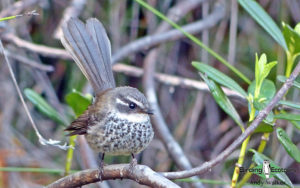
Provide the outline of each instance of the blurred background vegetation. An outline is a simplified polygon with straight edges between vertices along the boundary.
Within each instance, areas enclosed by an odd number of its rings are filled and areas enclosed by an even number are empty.
[[[44,137],[69,142],[63,130],[67,124],[75,118],[74,107],[65,99],[74,89],[85,94],[93,92],[89,84],[73,61],[68,56],[53,55],[39,52],[42,48],[36,49],[24,46],[23,41],[58,49],[63,49],[59,39],[59,25],[67,16],[78,16],[83,20],[92,17],[98,18],[106,29],[112,44],[112,56],[117,60],[113,63],[135,66],[133,68],[142,68],[148,53],[152,48],[157,48],[159,53],[156,60],[156,72],[201,81],[198,72],[191,64],[192,61],[200,61],[210,65],[232,78],[246,90],[249,85],[188,38],[181,37],[151,45],[146,42],[133,52],[117,57],[127,44],[143,37],[152,37],[160,32],[156,30],[164,21],[133,0],[122,1],[114,0],[107,1],[63,0],[26,0],[22,1],[0,0],[0,17],[22,14],[36,9],[38,16],[27,15],[0,23],[0,37],[10,57],[10,61],[21,89],[30,88],[40,95],[56,112],[59,120],[52,119],[27,100],[31,113],[38,128]],[[255,79],[255,53],[267,54],[268,62],[279,61],[267,78],[280,85],[275,76],[285,74],[286,55],[282,47],[234,0],[201,0],[187,0],[187,4],[179,0],[147,0],[147,2],[165,15],[171,12],[172,18],[178,16],[178,25],[183,26],[205,19],[212,15],[213,19],[204,24],[205,28],[194,31],[194,35],[251,80]],[[0,172],[0,187],[38,187],[49,184],[62,176],[66,165],[67,152],[56,147],[46,146],[40,144],[19,99],[3,58],[0,59],[0,167],[19,167],[21,168],[3,168]],[[207,90],[183,84],[175,85],[163,79],[156,79],[156,92],[161,110],[168,126],[174,137],[179,143],[193,166],[197,166],[215,157],[241,134],[241,130],[231,118],[219,108],[211,95]],[[282,20],[293,28],[300,20],[300,2],[296,0],[261,0],[257,1],[281,29]],[[147,149],[138,156],[138,162],[149,166],[156,171],[174,171],[179,169],[174,163],[159,138],[155,137]],[[204,186],[216,187],[225,185],[213,185],[220,181],[230,184],[235,164],[239,155],[239,148],[224,161],[199,178],[214,180]],[[287,154],[279,143],[275,130],[271,135],[264,153],[275,161],[280,167],[300,169],[300,165]],[[71,169],[78,170],[96,166],[95,157],[91,152],[84,153],[86,146],[82,138],[78,138]],[[127,70],[120,68],[114,68],[117,85],[127,85],[143,89],[142,75],[135,69]],[[299,130],[288,124],[286,120],[280,120],[276,124],[286,130],[293,142],[300,148]],[[238,97],[232,101],[243,121],[248,121],[248,105]],[[131,181],[112,181],[96,186],[109,187],[140,187]],[[129,162],[129,157],[111,157],[107,156],[104,161],[109,164]],[[286,172],[294,186],[300,183],[299,169],[298,172]],[[260,142],[261,134],[252,136],[248,148],[257,148]],[[294,90],[286,97],[295,102],[299,102],[299,91]],[[251,165],[252,153],[247,151],[244,166]],[[177,7],[177,13],[169,10],[180,2],[185,6]],[[184,187],[191,187],[190,183],[180,183]],[[31,62],[26,64],[22,58]],[[36,169],[26,169],[20,167],[35,168]],[[18,42],[16,38],[24,40]],[[191,10],[185,13],[185,9]]]

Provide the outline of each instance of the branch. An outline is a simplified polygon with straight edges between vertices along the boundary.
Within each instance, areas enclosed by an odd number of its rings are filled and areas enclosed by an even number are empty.
[[[66,60],[72,60],[71,56],[70,56],[66,50],[39,45],[35,44],[19,38],[12,34],[6,34],[2,36],[4,41],[12,43],[18,47],[35,52],[47,57],[60,58]],[[163,83],[171,85],[194,89],[208,91],[208,87],[202,82],[186,78],[178,77],[165,74],[156,73],[155,76],[157,80]],[[112,69],[117,72],[123,72],[128,75],[139,77],[143,75],[143,69],[139,68],[133,66],[121,64],[115,64]],[[246,101],[243,97],[236,92],[226,88],[224,88],[224,93],[230,97],[236,98],[242,101]],[[127,46],[127,45],[123,47],[125,48]]]
[[[9,34],[5,34],[2,36],[1,37],[4,41],[12,43],[18,47],[21,48],[37,53],[41,54],[43,56],[47,57],[58,58],[66,60],[70,60],[72,59],[71,57],[66,50],[58,49],[59,48],[46,47],[48,46],[34,44],[25,40],[21,39],[18,37],[12,34],[8,33]]]
[[[262,110],[259,113],[255,119],[242,135],[241,135],[228,147],[214,159],[211,160],[198,167],[188,170],[176,172],[168,172],[162,173],[163,176],[169,179],[174,179],[185,178],[197,175],[203,174],[203,173],[208,171],[213,167],[223,161],[242,143],[248,136],[252,134],[261,122],[262,122],[275,106],[283,97],[288,90],[293,84],[293,82],[296,78],[298,75],[300,71],[300,62],[298,62],[298,63],[291,75],[286,81],[276,94],[274,97],[266,107]]]
[[[104,166],[103,173],[101,177],[102,180],[126,179],[130,179],[135,181],[143,185],[147,185],[152,187],[171,188],[178,188],[179,186],[155,172],[148,167],[143,165],[137,165],[132,168],[131,169],[129,164],[118,164],[114,165]],[[100,181],[99,176],[99,170],[97,169],[90,170],[86,170],[78,172],[62,178],[47,186],[47,188],[55,188],[76,187],[80,187],[87,184],[94,183]]]
[[[160,73],[155,72],[153,76],[157,79],[156,80],[164,84],[172,86],[177,86],[190,89],[195,89],[197,90],[209,92],[209,89],[206,83],[200,81],[187,78]],[[144,70],[140,68],[133,66],[122,64],[115,64],[113,67],[113,71],[136,77],[140,77],[144,75]],[[227,96],[238,100],[246,104],[246,100],[242,95],[237,92],[224,87],[222,87],[222,88],[224,92]]]
[[[152,117],[154,129],[160,139],[163,143],[165,147],[177,166],[181,169],[190,170],[192,166],[189,160],[184,153],[181,147],[178,143],[174,138],[168,128],[168,126],[165,121],[160,109],[155,89],[155,84],[154,77],[158,53],[159,53],[158,48],[154,48],[149,52],[144,61],[144,68],[143,83],[145,94],[152,108],[155,112],[155,116]],[[193,28],[195,32],[199,32],[212,26],[210,22],[206,22],[201,25],[201,27],[197,27]],[[169,25],[162,24],[157,28],[155,33],[168,33],[164,31],[171,27]],[[203,187],[202,183],[195,177],[191,178],[196,181],[193,184],[194,187]],[[222,6],[218,6],[219,12],[223,12],[220,14],[224,14],[224,7]],[[217,15],[210,14],[211,18],[218,17]],[[176,29],[175,29],[174,33],[175,32],[182,33]],[[190,11],[197,6],[193,7],[190,7]],[[177,7],[180,11],[181,6]],[[186,13],[189,11],[185,10],[184,12]]]
[[[38,3],[40,1],[38,0],[28,0],[24,1],[18,1],[11,5],[12,6],[7,7],[0,12],[0,18],[6,17],[7,16],[19,14],[25,9],[27,9],[27,8],[32,6],[33,5]]]
[[[72,17],[77,18],[79,16],[83,9],[86,3],[86,0],[72,0],[69,5],[64,11],[62,18],[59,23],[54,32],[54,38],[58,39],[62,36],[62,32],[61,28],[64,23]]]
[[[115,53],[113,54],[112,58],[112,62],[115,63],[120,60],[135,52],[139,51],[146,50],[152,47],[168,41],[174,41],[185,37],[182,33],[176,29],[172,29],[174,30],[167,31],[144,37],[136,40],[124,46]],[[205,29],[208,29],[214,26],[224,17],[225,13],[225,9],[222,5],[218,5],[210,15],[206,17],[202,20],[188,24],[182,27],[183,30],[191,34],[196,34]]]
[[[134,41],[124,46],[114,54],[112,56],[112,62],[115,63],[128,55],[139,51],[146,50],[156,45],[169,41],[174,41],[186,37],[179,31],[175,29],[150,36],[147,36]],[[2,37],[4,41],[12,43],[18,47],[38,53],[46,57],[59,58],[66,60],[72,60],[71,56],[64,50],[56,48],[53,48],[42,45],[34,44],[25,40],[21,39],[16,36],[12,34],[4,34]],[[194,34],[198,33],[204,29],[208,29],[213,26],[217,24],[224,15],[225,13],[224,7],[218,5],[211,14],[202,20],[183,26],[182,28],[187,32]]]
[[[7,56],[16,60],[20,62],[33,68],[39,69],[39,70],[43,71],[50,72],[54,71],[54,67],[50,65],[46,65],[39,63],[24,56],[20,55],[17,54],[19,53],[10,52],[12,51],[5,50],[5,52]]]
[[[60,145],[60,141],[52,140],[53,139],[46,140],[40,133],[33,119],[25,102],[24,98],[16,80],[15,76],[10,63],[3,46],[2,43],[1,39],[0,41],[0,53],[2,53],[4,57],[5,61],[7,65],[13,82],[17,91],[17,93],[21,101],[27,115],[34,130],[36,134],[39,139],[39,142],[43,145],[50,145],[58,147],[65,150],[66,149],[69,147],[66,144],[66,142],[64,145]]]

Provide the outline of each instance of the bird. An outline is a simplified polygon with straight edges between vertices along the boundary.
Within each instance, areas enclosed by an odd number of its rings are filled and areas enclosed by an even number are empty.
[[[77,65],[90,83],[95,93],[94,102],[88,107],[86,111],[70,124],[65,130],[69,132],[67,136],[78,135],[84,135],[89,145],[94,151],[99,153],[100,163],[99,168],[100,172],[99,177],[103,172],[103,162],[105,154],[112,155],[131,155],[132,159],[130,163],[130,168],[137,164],[135,156],[146,148],[153,139],[154,133],[150,119],[150,115],[154,115],[145,96],[138,89],[128,86],[124,86],[116,87],[112,69],[111,54],[111,44],[104,27],[98,19],[94,18],[88,19],[85,24],[77,18],[70,18],[62,27],[63,34],[61,38],[61,42],[65,48],[71,55]]]
[[[265,175],[266,178],[269,179],[271,170],[270,167],[270,162],[268,160],[264,160],[263,163],[263,171]]]

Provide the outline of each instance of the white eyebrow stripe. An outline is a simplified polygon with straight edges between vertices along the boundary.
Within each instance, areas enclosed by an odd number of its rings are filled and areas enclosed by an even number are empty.
[[[118,98],[116,98],[116,103],[123,105],[129,106],[127,105],[129,104],[125,102]]]
[[[136,103],[136,104],[142,108],[145,106],[141,103],[141,102],[136,100],[136,99],[133,98],[128,96],[127,98],[126,96],[127,99],[131,101]]]
[[[131,114],[123,113],[117,113],[116,115],[119,119],[126,120],[130,122],[139,123],[144,123],[149,121],[149,116],[145,114],[135,113]]]

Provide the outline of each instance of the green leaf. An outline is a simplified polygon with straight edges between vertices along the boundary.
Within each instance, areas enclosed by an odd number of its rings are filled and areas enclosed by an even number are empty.
[[[223,58],[217,53],[203,43],[196,37],[187,32],[181,27],[166,16],[150,5],[145,1],[143,0],[134,0],[138,3],[143,7],[147,9],[171,25],[176,29],[182,33],[188,38],[196,44],[205,50],[209,53],[219,61],[226,66],[238,76],[248,84],[250,83],[250,80],[242,73],[235,67],[233,66]]]
[[[300,151],[296,145],[292,142],[286,133],[282,128],[278,128],[276,129],[277,137],[278,139],[285,149],[288,154],[299,163],[300,163]]]
[[[277,80],[283,83],[288,79],[284,76],[280,75],[279,75],[277,76]],[[300,89],[300,83],[296,81],[294,81],[293,84],[293,86],[298,87],[296,88]]]
[[[277,65],[277,61],[271,61],[273,62],[268,62],[270,63],[266,64],[262,73],[262,77],[265,79],[269,74],[272,68],[276,65]]]
[[[239,4],[259,23],[273,38],[276,41],[287,51],[287,49],[288,49],[284,38],[279,28],[273,20],[257,2],[253,0],[238,0]]]
[[[208,86],[216,102],[224,111],[225,112],[239,125],[242,130],[244,130],[243,124],[241,119],[239,115],[234,107],[228,98],[224,93],[220,86],[213,81],[208,79],[207,76],[204,75],[200,73],[201,76]]]
[[[288,25],[283,22],[282,24],[283,28],[283,34],[288,47],[288,50],[292,57],[293,55],[295,59],[300,53],[300,35],[297,31],[293,29]],[[299,28],[294,28],[297,29]]]
[[[288,79],[286,77],[282,75],[278,75],[277,78],[277,80],[283,83]]]
[[[267,58],[266,54],[263,53],[258,60],[258,56],[256,53],[255,71],[255,79],[256,83],[255,88],[254,98],[257,98],[260,92],[262,85],[262,83],[268,75],[273,67],[277,64],[277,61],[274,61],[267,64]]]
[[[300,35],[300,22],[295,26],[294,30],[296,33]]]
[[[282,113],[280,114],[274,115],[274,118],[277,119],[283,119],[293,121],[300,121],[300,114],[294,114],[286,113]]]
[[[273,130],[274,125],[271,124],[264,121],[263,120],[255,130],[253,133],[269,133],[273,132],[274,128]],[[248,125],[249,125],[253,122],[249,122]]]
[[[55,109],[47,103],[47,101],[40,95],[33,90],[28,88],[27,87],[24,91],[24,93],[28,100],[32,102],[37,109],[44,115],[48,117],[58,123],[64,125],[68,124],[67,123]]]
[[[253,158],[252,160],[258,165],[262,165],[264,160],[268,160],[269,161],[277,166],[278,166],[275,162],[268,157],[261,153],[260,153],[253,149],[250,149],[248,150],[254,153]],[[278,179],[283,182],[288,186],[290,187],[294,187],[288,176],[287,177],[286,173],[282,172],[281,173],[277,173],[276,172],[275,177]]]
[[[285,101],[281,100],[280,102],[279,100],[279,104],[288,106],[292,108],[299,109],[300,109],[300,104],[298,103],[296,103],[292,101]]]
[[[292,124],[293,125],[299,130],[300,130],[300,122],[298,121],[290,121]]]
[[[83,113],[88,107],[91,103],[91,97],[87,96],[85,96],[81,93],[77,91],[73,90],[72,92],[67,95],[66,95],[65,99],[68,105],[72,108],[75,113],[77,117]]]
[[[236,91],[242,95],[242,96],[247,97],[247,93],[232,79],[223,73],[216,69],[206,64],[199,62],[192,62],[192,65],[199,71],[205,74],[211,79],[218,83],[235,91]]]
[[[273,82],[267,79],[265,79],[262,84],[261,87],[260,94],[259,92],[258,98],[254,98],[254,107],[258,110],[262,110],[270,101],[274,96],[276,92],[276,90],[275,86]],[[250,94],[253,96],[254,96],[256,81],[254,80],[250,85],[248,88],[248,94]]]
[[[277,114],[280,116],[276,119],[283,119],[288,120],[292,123],[293,126],[300,130],[300,121],[294,120],[289,120],[291,119],[296,119],[300,118],[298,116],[300,115],[294,114],[293,113],[291,117],[291,114],[286,113],[285,111],[281,111],[281,114]],[[284,115],[287,114],[286,116]],[[293,116],[295,117],[292,117]]]

